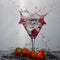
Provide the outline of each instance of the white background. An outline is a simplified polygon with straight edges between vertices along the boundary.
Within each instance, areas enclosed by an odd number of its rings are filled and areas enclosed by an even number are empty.
[[[40,49],[44,48],[47,49],[46,45],[46,41],[48,46],[51,50],[59,50],[60,52],[60,0],[0,0],[0,50],[13,49],[11,48],[19,47],[23,48],[24,47],[31,48],[31,44],[30,46],[31,42],[30,37],[28,35],[23,26],[18,24],[18,22],[20,18],[20,16],[18,10],[20,10],[21,7],[24,11],[24,9],[28,9],[30,12],[34,12],[36,10],[34,9],[36,5],[37,9],[37,10],[41,9],[41,13],[43,14],[51,10],[52,10],[52,11],[48,13],[48,14],[45,18],[45,20],[47,24],[43,26],[43,27],[36,39],[36,44],[35,42],[36,49],[38,47]],[[44,38],[42,38],[41,32],[43,35],[44,36],[46,37]],[[26,45],[28,46],[25,46]]]

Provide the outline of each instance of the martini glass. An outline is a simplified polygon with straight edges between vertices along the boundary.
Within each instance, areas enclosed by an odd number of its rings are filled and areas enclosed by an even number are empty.
[[[41,26],[38,19],[34,17],[29,17],[31,18],[28,18],[27,22],[26,20],[27,27],[25,28],[27,32],[31,39],[32,45],[32,50],[35,50],[35,40],[41,28]]]
[[[26,30],[31,39],[32,45],[32,50],[35,50],[35,40],[43,25],[46,24],[44,20],[44,18],[47,14],[47,13],[43,15],[40,15],[35,12],[35,13],[30,15],[30,16],[27,17],[23,16],[22,11],[19,11],[21,19],[20,17],[19,25],[20,24],[22,24]]]

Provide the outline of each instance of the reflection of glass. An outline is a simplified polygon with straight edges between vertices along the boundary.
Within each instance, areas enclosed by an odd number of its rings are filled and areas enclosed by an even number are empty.
[[[23,24],[23,25],[31,39],[32,45],[32,50],[36,49],[35,48],[34,44],[35,46],[35,39],[37,36],[43,25],[46,24],[44,20],[44,18],[47,14],[42,15],[38,15],[36,12],[33,14],[27,17],[26,17],[22,15],[22,11],[20,11],[20,15],[21,17],[19,23],[19,24]]]

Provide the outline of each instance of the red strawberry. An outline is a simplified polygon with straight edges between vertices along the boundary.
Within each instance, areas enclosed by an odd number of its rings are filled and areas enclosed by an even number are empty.
[[[25,55],[29,55],[29,50],[27,48],[23,48],[22,50],[22,54]]]
[[[33,50],[31,51],[30,52],[29,56],[33,58],[35,58],[36,54],[37,53]]]
[[[37,29],[33,29],[31,32],[34,37],[36,37],[38,34],[38,30]]]
[[[20,55],[22,51],[22,49],[18,47],[15,49],[15,54],[18,55]]]
[[[40,50],[36,55],[37,60],[38,59],[43,58],[41,59],[45,58],[45,54],[44,50]]]

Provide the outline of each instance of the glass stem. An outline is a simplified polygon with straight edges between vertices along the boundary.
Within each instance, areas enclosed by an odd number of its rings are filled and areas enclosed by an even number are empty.
[[[32,50],[35,50],[35,39],[31,39],[32,43]]]

